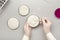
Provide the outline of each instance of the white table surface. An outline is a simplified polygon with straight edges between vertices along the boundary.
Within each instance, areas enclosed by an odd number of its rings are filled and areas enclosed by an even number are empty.
[[[43,16],[48,18],[48,19],[52,21],[51,31],[54,36],[55,36],[57,40],[60,40],[60,19],[57,19],[54,15],[55,8],[56,9],[60,7],[60,0],[9,0],[8,2],[1,11],[0,20],[0,40],[22,40],[23,34],[24,34],[23,29],[23,27],[28,17],[28,16],[32,15],[36,15],[40,17],[44,17]],[[46,38],[42,28],[42,26],[40,26],[32,30],[32,35],[31,40],[46,40]],[[14,17],[18,19],[20,23],[19,28],[16,30],[12,30],[8,28],[7,22],[9,18],[12,18],[10,17]],[[19,15],[18,10],[19,6],[23,4],[25,4],[29,6],[30,10],[30,12],[27,16],[23,16]]]

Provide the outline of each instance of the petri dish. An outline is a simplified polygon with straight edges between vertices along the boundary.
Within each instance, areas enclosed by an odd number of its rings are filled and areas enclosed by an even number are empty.
[[[19,8],[19,14],[24,16],[28,14],[29,14],[29,7],[26,5],[21,5]]]
[[[39,23],[39,17],[35,15],[32,15],[28,17],[27,22],[31,27],[37,27]]]
[[[13,29],[17,29],[19,25],[19,21],[15,18],[10,18],[8,21],[8,26],[9,28],[15,30]]]

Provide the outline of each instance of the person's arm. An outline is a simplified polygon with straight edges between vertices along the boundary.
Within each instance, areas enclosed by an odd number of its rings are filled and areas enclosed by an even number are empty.
[[[24,35],[22,40],[30,40],[31,32],[31,27],[28,27],[30,26],[26,23],[24,27]]]
[[[28,36],[24,34],[23,39],[21,40],[29,40],[29,36]]]
[[[43,29],[45,33],[48,40],[56,40],[56,39],[50,31],[51,31],[50,27],[51,29],[51,22],[45,17],[43,18],[42,19]]]
[[[53,36],[51,32],[50,32],[46,34],[47,39],[50,40],[55,40],[57,39]]]

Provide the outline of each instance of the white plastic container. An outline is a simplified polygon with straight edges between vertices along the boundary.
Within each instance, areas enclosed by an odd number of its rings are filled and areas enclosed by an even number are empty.
[[[29,16],[29,18],[27,19],[27,23],[32,27],[37,27],[39,23],[39,17],[35,15],[33,15]]]

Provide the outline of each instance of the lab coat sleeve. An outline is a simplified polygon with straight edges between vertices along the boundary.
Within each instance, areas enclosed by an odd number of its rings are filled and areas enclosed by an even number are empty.
[[[24,35],[22,40],[29,40],[29,37],[26,35]]]
[[[52,34],[51,32],[50,32],[46,34],[48,40],[56,40],[56,39]]]

